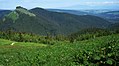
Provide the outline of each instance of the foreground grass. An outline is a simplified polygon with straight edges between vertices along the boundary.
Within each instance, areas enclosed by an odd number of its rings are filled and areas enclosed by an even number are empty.
[[[101,37],[84,41],[80,41],[72,43],[66,42],[57,42],[56,44],[47,46],[49,45],[47,45],[34,43],[17,42],[16,44],[12,45],[10,44],[14,42],[12,41],[2,39],[0,39],[0,66],[57,66],[87,66],[85,65],[92,66],[101,66],[105,65],[110,66],[117,66],[115,65],[119,64],[119,50],[118,52],[119,46],[119,35],[117,34],[115,35],[113,35]]]
[[[29,46],[48,46],[44,44],[33,43],[27,42],[17,42],[8,40],[2,39],[0,39],[0,46],[26,46],[24,47]]]

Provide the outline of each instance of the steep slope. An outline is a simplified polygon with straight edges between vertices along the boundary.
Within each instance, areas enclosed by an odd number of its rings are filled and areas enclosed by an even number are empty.
[[[13,29],[11,30],[22,32],[26,32],[38,34],[46,35],[46,33],[54,29],[53,24],[49,24],[51,23],[49,22],[48,21],[41,18],[36,17],[35,14],[34,14],[30,12],[26,9],[22,7],[17,7],[16,10],[13,11],[7,15],[5,17],[1,22],[2,22],[0,26],[0,30],[4,30],[2,31],[6,30]],[[51,26],[50,28],[48,27]]]
[[[51,35],[60,34],[66,34],[64,35],[68,34],[78,31],[85,28],[94,27],[103,28],[107,27],[110,23],[107,21],[101,18],[95,16],[87,15],[81,16],[64,13],[61,13],[48,11],[44,9],[40,8],[36,8],[29,10],[26,9],[22,7],[18,6],[15,10],[10,13],[3,18],[0,23],[0,30],[2,30],[2,31],[11,29],[15,31],[24,32],[28,32],[37,34],[46,35],[48,33],[53,34]]]
[[[65,31],[67,32],[65,33],[69,32],[73,32],[84,28],[93,27],[102,27],[100,28],[105,27],[110,24],[109,23],[109,22],[101,18],[95,16],[87,15],[82,16],[74,15],[66,13],[51,12],[43,9],[41,8],[33,8],[35,9],[31,9],[30,11],[35,14],[39,17],[43,17],[43,18],[48,20],[49,21],[55,22],[55,23],[59,24],[62,29],[60,30]]]

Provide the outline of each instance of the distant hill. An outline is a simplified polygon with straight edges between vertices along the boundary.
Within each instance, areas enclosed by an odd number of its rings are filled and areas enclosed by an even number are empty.
[[[0,10],[0,18],[4,17],[6,15],[12,11],[8,10]]]
[[[110,24],[109,22],[99,17],[89,15],[85,15],[81,16],[65,13],[52,12],[41,8],[36,8],[29,10],[26,9],[22,7],[18,6],[15,10],[6,15],[3,19],[0,20],[0,30],[2,30],[3,31],[12,29],[12,30],[20,32],[26,32],[38,34],[45,35],[48,33],[52,34],[53,35],[60,34],[64,34],[64,35],[79,31],[80,30],[86,28],[92,27],[105,28]]]
[[[91,15],[100,17],[105,19],[109,21],[109,22],[116,23],[119,21],[119,11],[109,10],[104,10],[106,9],[102,10],[70,10],[56,9],[47,9],[50,11],[59,12],[72,14],[77,15]]]
[[[47,10],[55,12],[67,13],[71,14],[80,15],[87,15],[88,14],[89,16],[89,13],[78,10],[69,10],[57,9],[47,9]]]
[[[106,12],[110,12],[114,10],[108,10],[104,9],[100,10],[92,10],[94,9],[90,10],[91,9],[85,10],[71,10],[59,9],[47,9],[47,10],[55,12],[60,12],[72,14],[79,15],[93,15],[102,13]]]
[[[108,11],[110,12],[106,12],[98,14],[98,16],[106,19],[110,21],[111,22],[115,23],[119,22],[119,11]]]

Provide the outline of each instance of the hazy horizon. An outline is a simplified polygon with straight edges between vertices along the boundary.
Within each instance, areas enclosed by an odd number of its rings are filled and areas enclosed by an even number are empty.
[[[11,9],[9,10],[14,9],[15,9],[16,6],[20,6],[24,7],[28,9],[33,9],[31,8],[39,7],[49,9],[66,9],[75,10],[86,9],[84,10],[89,9],[96,9],[94,10],[99,9],[118,9],[119,5],[119,1],[117,0],[112,0],[114,1],[110,0],[102,0],[98,1],[94,0],[77,0],[73,1],[75,0],[69,0],[71,1],[67,0],[62,1],[58,0],[39,0],[41,1],[37,0],[27,0],[15,1],[17,0],[10,1],[4,0],[0,0],[0,4],[1,8],[0,9]],[[7,4],[9,5],[6,5]]]

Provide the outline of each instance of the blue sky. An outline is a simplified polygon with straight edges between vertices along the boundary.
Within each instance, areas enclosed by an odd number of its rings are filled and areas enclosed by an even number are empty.
[[[36,7],[49,8],[65,9],[78,9],[76,10],[81,9],[115,9],[119,8],[119,0],[0,0],[0,9],[15,9],[15,7],[19,5],[29,9]]]

